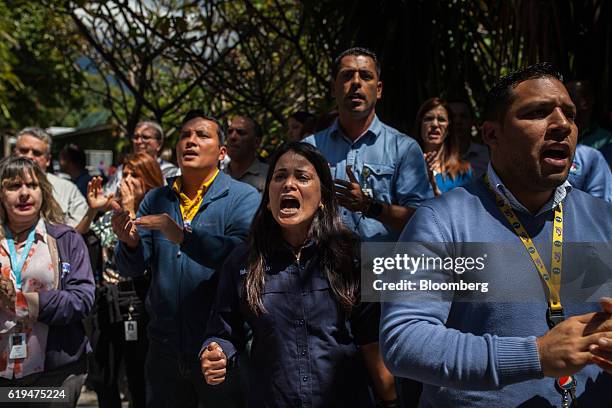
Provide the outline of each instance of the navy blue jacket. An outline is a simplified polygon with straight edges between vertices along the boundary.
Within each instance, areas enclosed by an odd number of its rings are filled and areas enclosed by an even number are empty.
[[[246,238],[254,214],[259,204],[260,197],[256,189],[244,183],[238,182],[220,171],[206,193],[200,208],[191,223],[192,233],[186,233],[182,246],[168,241],[161,232],[139,228],[140,242],[137,249],[131,250],[120,241],[115,248],[116,263],[120,274],[132,277],[142,275],[148,267],[151,271],[151,283],[146,302],[150,318],[148,334],[150,340],[166,347],[169,352],[184,360],[195,360],[203,340],[207,321],[217,285],[215,273],[235,246]],[[170,179],[166,186],[149,191],[141,203],[137,216],[168,213],[179,225],[183,225],[178,196],[171,188],[174,179]]]
[[[248,247],[242,244],[230,255],[221,272],[217,298],[208,326],[203,349],[212,341],[219,343],[230,362],[247,341],[246,321],[253,332],[249,379],[248,406],[253,407],[370,407],[367,382],[368,377],[357,346],[378,342],[380,309],[378,304],[361,304],[353,308],[350,315],[343,311],[321,269],[316,247],[312,244],[303,248],[299,263],[289,247],[281,245],[267,262],[262,300],[267,312],[257,317],[249,308],[243,291],[244,279],[247,274]]]

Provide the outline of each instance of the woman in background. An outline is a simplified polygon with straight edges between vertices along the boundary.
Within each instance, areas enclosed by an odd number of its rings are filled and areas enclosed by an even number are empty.
[[[457,187],[468,184],[472,178],[472,170],[469,163],[460,159],[460,145],[450,130],[450,111],[445,101],[439,98],[433,97],[424,102],[419,109],[416,117],[414,134],[418,135],[417,139],[423,151],[428,166],[430,182],[436,196]]]

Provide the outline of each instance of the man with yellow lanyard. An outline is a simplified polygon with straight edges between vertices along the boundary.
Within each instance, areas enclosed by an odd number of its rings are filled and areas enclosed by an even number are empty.
[[[116,248],[116,262],[120,273],[129,276],[141,275],[149,267],[153,280],[147,296],[147,306],[151,319],[148,327],[149,347],[145,369],[147,407],[166,407],[170,406],[195,407],[199,404],[208,407],[240,407],[243,393],[239,388],[238,382],[230,380],[225,388],[207,387],[200,369],[198,356],[217,285],[215,270],[219,268],[235,246],[246,238],[252,218],[259,204],[259,195],[253,187],[236,181],[218,170],[218,162],[225,157],[224,128],[218,120],[200,111],[191,111],[183,120],[176,150],[181,176],[169,181],[169,185],[150,191],[143,200],[135,220],[130,219],[129,214],[116,205],[114,209],[113,228],[120,241]]]
[[[475,302],[457,289],[441,299],[425,302],[390,302],[383,305],[381,323],[381,347],[387,366],[396,376],[413,378],[424,383],[419,406],[452,407],[576,407],[610,407],[612,382],[612,298],[604,298],[598,303],[566,296],[569,277],[576,274],[576,259],[568,252],[574,244],[587,242],[593,248],[610,246],[612,235],[612,205],[573,188],[567,181],[578,133],[574,120],[576,109],[564,86],[560,75],[550,64],[540,63],[503,77],[488,93],[482,137],[490,148],[491,162],[485,177],[424,204],[418,209],[402,234],[400,242],[445,243],[441,247],[459,249],[466,243],[485,243],[501,252],[512,247],[512,258],[503,252],[499,262],[480,273],[478,279],[487,281],[490,292],[516,294],[498,302],[484,300]],[[609,264],[594,250],[581,254],[585,265],[594,270],[600,264],[605,278],[593,292],[610,297],[611,272]],[[445,272],[434,268],[416,272],[416,276],[441,277],[451,284],[467,278],[452,271]],[[529,293],[532,298],[517,299],[521,292]],[[450,249],[442,257],[455,255]]]

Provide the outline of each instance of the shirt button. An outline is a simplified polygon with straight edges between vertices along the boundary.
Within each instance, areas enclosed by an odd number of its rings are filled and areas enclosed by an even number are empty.
[[[304,320],[297,320],[296,323],[298,326],[303,326],[304,324]]]
[[[303,376],[302,380],[305,382],[309,381],[308,380],[308,376]]]
[[[302,356],[305,356],[307,352],[306,348],[305,350],[304,348],[301,353]]]

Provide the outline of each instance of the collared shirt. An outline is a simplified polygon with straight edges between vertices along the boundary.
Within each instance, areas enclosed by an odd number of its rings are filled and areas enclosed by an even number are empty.
[[[14,312],[0,307],[0,377],[11,379],[20,378],[33,373],[42,372],[45,368],[45,362],[47,338],[49,327],[31,318],[28,303],[23,293],[49,291],[56,287],[54,267],[47,242],[47,234],[44,222],[41,218],[35,228],[35,241],[23,266],[22,273],[22,290],[16,290],[17,294]],[[27,348],[27,357],[23,359],[10,359],[10,348],[9,341],[12,335],[23,332],[26,336]],[[0,254],[1,272],[4,277],[10,277],[16,287],[6,238],[3,238],[0,244]],[[17,257],[21,258],[23,247],[17,249]]]
[[[427,168],[422,151],[415,140],[384,124],[375,116],[368,130],[354,142],[344,135],[337,121],[329,128],[303,140],[317,147],[327,159],[333,178],[348,180],[346,169],[350,165],[363,190],[377,200],[385,203],[402,206],[417,207],[424,201],[434,196],[429,182]],[[361,237],[363,241],[396,241],[399,233],[375,219],[366,217],[362,214],[342,208],[342,216],[345,223]]]
[[[192,221],[198,211],[203,200],[204,195],[219,173],[218,168],[210,179],[203,182],[201,187],[198,190],[196,196],[192,199],[182,192],[182,176],[175,179],[172,185],[173,191],[178,194],[180,203],[180,210],[184,221]]]
[[[294,257],[291,247],[281,243],[266,262],[262,301],[267,312],[256,316],[248,305],[242,289],[247,274],[248,246],[243,244],[230,255],[221,272],[216,301],[207,328],[205,346],[213,341],[218,343],[230,361],[247,342],[246,321],[253,332],[249,381],[248,407],[363,407],[367,400],[367,373],[362,365],[357,346],[378,342],[379,304],[363,303],[354,307],[349,316],[340,306],[320,266],[317,247],[312,243],[302,248],[299,261]]]
[[[64,216],[64,223],[74,228],[78,225],[87,212],[88,206],[86,199],[80,192],[76,185],[71,181],[59,177],[50,173],[46,174],[47,179],[53,188],[53,196],[60,206]]]
[[[468,150],[463,154],[462,159],[469,162],[476,178],[480,178],[487,172],[488,164],[490,160],[488,148],[478,143],[470,142]]]
[[[491,184],[502,197],[514,209],[531,215],[531,212],[519,202],[508,188],[503,183],[493,168],[491,164],[489,164],[487,172],[488,177]],[[566,180],[564,183],[556,188],[554,193],[550,200],[535,214],[537,216],[545,212],[556,208],[560,203],[564,201],[568,193],[572,188],[571,184]]]
[[[264,188],[268,170],[268,165],[255,158],[252,164],[248,167],[244,173],[235,177],[233,175],[232,177],[237,180],[248,184],[256,188],[261,194]],[[230,171],[231,165],[231,161],[222,169],[226,174],[231,175]]]
[[[600,151],[582,144],[577,144],[575,153],[572,165],[569,172],[568,180],[573,187],[588,193],[598,198],[604,199],[605,201],[612,202],[612,174],[604,156]]]

